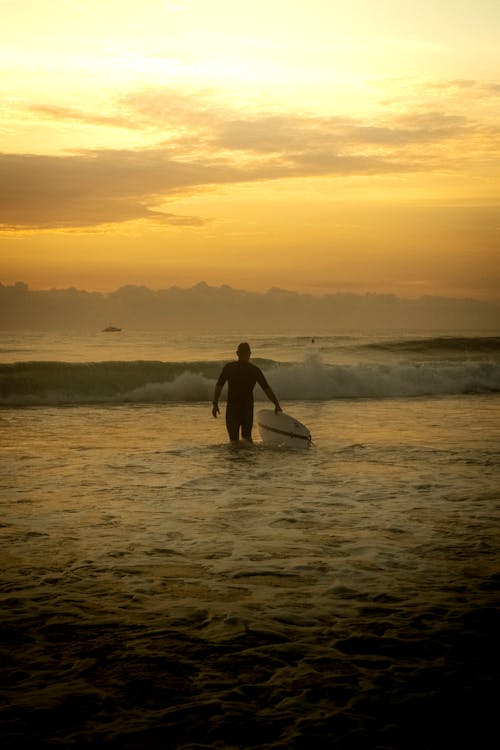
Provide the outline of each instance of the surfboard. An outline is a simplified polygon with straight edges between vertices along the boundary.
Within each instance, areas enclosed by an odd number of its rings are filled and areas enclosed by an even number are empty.
[[[257,414],[257,422],[260,434],[264,444],[288,447],[308,448],[311,444],[311,435],[308,428],[290,415],[283,412],[275,414],[274,410],[266,410],[260,410]]]

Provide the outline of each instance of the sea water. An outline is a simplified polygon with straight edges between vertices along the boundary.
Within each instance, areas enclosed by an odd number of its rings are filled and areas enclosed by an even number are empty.
[[[1,671],[0,716],[3,747],[224,748],[410,748],[483,747],[496,726],[500,608],[500,420],[500,338],[490,334],[368,333],[310,337],[256,333],[249,337],[255,361],[263,369],[283,408],[311,428],[313,447],[298,451],[264,447],[254,427],[255,447],[243,450],[228,446],[223,417],[213,420],[210,401],[221,364],[233,357],[239,337],[118,332],[110,334],[2,334],[0,341],[0,494]],[[266,404],[256,387],[256,409]]]

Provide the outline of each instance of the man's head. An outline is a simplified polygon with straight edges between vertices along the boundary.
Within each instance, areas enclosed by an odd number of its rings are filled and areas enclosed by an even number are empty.
[[[236,352],[239,360],[246,361],[250,360],[251,350],[249,344],[245,342],[239,344]]]

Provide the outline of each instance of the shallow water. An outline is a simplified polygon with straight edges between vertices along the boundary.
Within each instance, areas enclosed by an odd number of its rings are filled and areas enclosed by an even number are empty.
[[[253,449],[235,450],[226,445],[223,420],[213,421],[207,404],[183,403],[3,409],[0,414],[2,460],[1,509],[2,683],[0,705],[4,746],[153,748],[402,748],[483,747],[481,736],[495,729],[498,688],[500,447],[499,396],[294,402],[293,414],[311,428],[315,445],[309,450]]]

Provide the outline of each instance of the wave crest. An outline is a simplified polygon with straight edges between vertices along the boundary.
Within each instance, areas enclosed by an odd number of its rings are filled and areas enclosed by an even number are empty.
[[[0,366],[0,405],[9,406],[54,405],[96,403],[203,402],[211,399],[216,378],[221,366],[220,362],[186,363],[137,362],[66,363],[57,362],[32,362]],[[315,355],[298,364],[262,363],[265,374],[281,401],[346,399],[351,398],[384,398],[500,392],[500,364],[490,361],[435,362],[382,364],[364,363],[341,365],[324,364],[319,356]],[[255,400],[266,400],[264,395],[258,386],[255,391]]]

